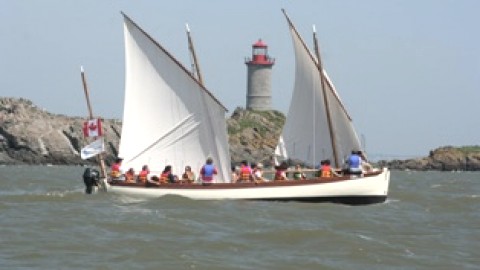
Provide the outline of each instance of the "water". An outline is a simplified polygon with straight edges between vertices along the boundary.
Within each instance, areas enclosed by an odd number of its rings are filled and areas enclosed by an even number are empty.
[[[391,179],[390,197],[386,203],[367,206],[354,206],[289,202],[223,201],[197,201],[176,197],[142,200],[110,194],[85,195],[81,176],[84,169],[80,167],[0,166],[0,269],[480,269],[480,173],[392,172]]]

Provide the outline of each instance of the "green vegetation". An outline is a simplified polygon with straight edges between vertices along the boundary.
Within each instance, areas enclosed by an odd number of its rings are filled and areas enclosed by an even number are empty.
[[[259,115],[260,115],[269,121],[272,125],[277,126],[283,127],[283,126],[285,122],[285,117],[282,113],[278,111],[273,110],[271,111],[258,111],[254,112]]]
[[[434,155],[435,154],[450,153],[454,153],[462,155],[480,154],[480,145],[470,145],[468,146],[444,146],[431,151],[430,156]]]
[[[235,116],[231,117],[235,120],[235,123],[229,123],[228,127],[228,131],[229,135],[234,135],[242,132],[247,129],[252,129],[256,132],[261,136],[264,137],[267,133],[277,129],[279,130],[283,127],[285,120],[285,116],[281,112],[275,111],[259,111],[243,110],[241,114],[239,109],[239,116]]]
[[[480,153],[480,145],[477,145],[473,146],[467,146],[457,147],[458,150],[465,154],[478,153]]]

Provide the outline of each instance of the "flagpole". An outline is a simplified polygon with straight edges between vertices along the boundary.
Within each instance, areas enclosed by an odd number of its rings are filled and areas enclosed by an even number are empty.
[[[197,74],[197,78],[201,85],[204,85],[203,78],[201,73],[200,68],[195,51],[192,39],[190,32],[190,29],[187,23],[186,26],[186,30],[188,41],[188,45],[191,55],[191,56],[193,59],[193,63],[194,69],[192,72]]]
[[[93,112],[92,107],[90,102],[89,93],[87,85],[85,73],[82,65],[81,67],[81,77],[83,85],[86,100],[88,108],[89,116],[89,120],[93,119]],[[105,179],[107,175],[105,163],[103,157],[103,153],[101,153],[97,156],[97,160],[101,169],[101,176],[104,180]]]

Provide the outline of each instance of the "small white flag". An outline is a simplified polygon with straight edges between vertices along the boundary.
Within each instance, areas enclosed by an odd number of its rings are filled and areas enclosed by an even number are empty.
[[[88,145],[81,149],[81,159],[87,159],[99,154],[100,153],[105,151],[104,143],[103,141],[103,137],[100,137],[100,138],[94,141]]]

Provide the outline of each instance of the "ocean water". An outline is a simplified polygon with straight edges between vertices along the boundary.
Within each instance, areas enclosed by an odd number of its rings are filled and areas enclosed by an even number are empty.
[[[85,195],[82,179],[83,168],[66,166],[2,166],[0,172],[0,269],[480,269],[480,173],[464,172],[392,172],[389,198],[386,203],[366,206],[350,206],[326,203],[268,202],[260,201],[197,201],[176,197],[142,200],[106,193]]]

